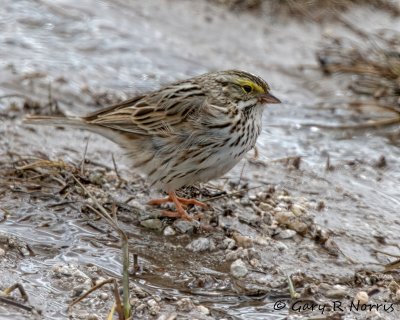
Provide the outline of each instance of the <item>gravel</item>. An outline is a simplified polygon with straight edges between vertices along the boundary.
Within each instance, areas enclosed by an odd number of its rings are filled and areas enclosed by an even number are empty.
[[[248,271],[248,270],[244,262],[240,259],[238,259],[233,262],[230,267],[230,272],[233,277],[237,278],[241,278],[247,275]]]

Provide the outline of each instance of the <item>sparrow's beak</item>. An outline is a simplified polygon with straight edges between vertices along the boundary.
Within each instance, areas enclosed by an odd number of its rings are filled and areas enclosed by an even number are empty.
[[[281,103],[281,101],[277,98],[271,94],[270,93],[266,93],[264,94],[260,94],[258,98],[260,103],[275,104]]]

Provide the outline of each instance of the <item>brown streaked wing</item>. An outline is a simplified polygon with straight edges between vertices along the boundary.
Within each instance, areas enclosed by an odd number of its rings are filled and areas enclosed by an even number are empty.
[[[99,111],[89,115],[84,118],[88,123],[110,128],[139,135],[150,135],[165,134],[165,132],[173,132],[177,125],[185,122],[192,111],[200,109],[204,104],[205,96],[195,95],[192,97],[186,96],[178,97],[171,99],[160,100],[158,95],[154,95],[137,97]]]
[[[124,108],[132,106],[138,102],[140,100],[146,96],[136,96],[136,97],[123,101],[120,103],[109,106],[101,109],[94,112],[90,113],[83,117],[84,120],[90,122],[94,120],[99,117],[106,115],[111,112]]]

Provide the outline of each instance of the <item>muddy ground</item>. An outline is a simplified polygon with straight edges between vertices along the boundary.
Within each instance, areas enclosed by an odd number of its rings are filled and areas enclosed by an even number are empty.
[[[84,191],[88,189],[106,210],[116,213],[120,227],[128,234],[131,258],[138,256],[137,271],[130,277],[131,299],[135,319],[400,319],[400,278],[398,267],[384,268],[400,256],[400,170],[400,134],[398,125],[356,130],[328,129],[324,125],[356,124],[390,115],[374,110],[361,111],[346,107],[346,102],[363,99],[348,91],[348,83],[339,76],[326,76],[319,69],[315,56],[326,34],[344,36],[357,41],[363,41],[336,19],[325,18],[317,22],[265,9],[245,11],[206,1],[7,1],[0,8],[0,285],[2,290],[19,282],[30,298],[24,302],[17,290],[0,302],[0,319],[105,319],[115,300],[108,284],[68,310],[69,304],[94,285],[108,278],[121,279],[121,255],[119,235],[96,212],[95,202]],[[148,206],[145,202],[162,193],[148,188],[144,178],[132,171],[117,146],[99,136],[71,129],[26,126],[21,122],[27,114],[84,114],[111,103],[172,81],[209,71],[232,68],[250,71],[266,79],[283,103],[265,109],[263,132],[254,151],[226,176],[203,185],[182,190],[181,194],[191,195],[208,202],[211,208],[203,211],[201,224],[158,217],[161,209]],[[366,32],[389,28],[400,31],[400,19],[386,11],[359,5],[340,14]],[[297,294],[290,294],[289,281]],[[198,213],[200,209],[190,208],[192,214]]]

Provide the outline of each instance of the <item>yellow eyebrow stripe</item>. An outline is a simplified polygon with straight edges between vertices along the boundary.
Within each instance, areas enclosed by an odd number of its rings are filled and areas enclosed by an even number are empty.
[[[252,87],[254,91],[258,92],[259,93],[265,93],[265,91],[261,86],[254,82],[249,80],[242,79],[238,79],[237,82],[240,86],[248,85]]]

